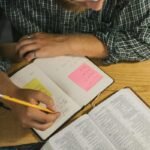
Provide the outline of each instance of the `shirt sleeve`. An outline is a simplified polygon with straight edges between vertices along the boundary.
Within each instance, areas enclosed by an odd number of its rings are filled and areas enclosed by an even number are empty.
[[[104,64],[108,64],[115,63],[123,61],[141,61],[145,60],[150,59],[150,18],[149,7],[150,5],[147,6],[147,11],[146,11],[145,7],[140,11],[144,13],[141,13],[139,17],[143,19],[136,19],[137,21],[134,20],[132,25],[132,20],[134,17],[129,14],[128,18],[128,20],[130,15],[130,23],[132,26],[132,28],[130,25],[129,29],[130,30],[122,30],[115,28],[110,29],[106,28],[106,30],[102,32],[97,32],[96,35],[99,39],[103,41],[107,46],[109,54],[109,56],[105,59],[103,61]],[[132,10],[132,15],[133,13],[136,17],[137,10]],[[134,26],[135,25],[136,23],[136,26]]]
[[[0,71],[6,72],[10,67],[11,66],[11,62],[9,60],[5,60],[1,58],[0,61]]]

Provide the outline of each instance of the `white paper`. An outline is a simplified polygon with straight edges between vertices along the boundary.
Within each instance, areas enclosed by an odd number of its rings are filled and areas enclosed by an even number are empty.
[[[128,89],[124,89],[109,98],[90,112],[90,116],[99,128],[103,133],[112,143],[118,150],[126,149],[129,150],[148,150],[150,146],[150,127],[149,129],[150,123],[150,111],[146,105],[130,90]]]
[[[33,63],[36,65],[46,74],[62,89],[63,89],[65,93],[71,97],[81,106],[83,106],[87,104],[96,96],[101,92],[113,82],[113,80],[95,65],[89,60],[87,58],[83,57],[77,57],[65,56],[62,56],[58,57],[43,59],[38,59]],[[73,82],[68,78],[69,74],[73,72],[75,70],[83,64],[85,64],[87,65],[93,69],[99,74],[103,76],[103,78],[98,82],[97,82],[95,86],[88,91],[86,91],[82,88]]]
[[[59,132],[55,137],[55,135],[48,141],[46,145],[48,144],[51,145],[52,149],[55,150],[114,150],[114,147],[98,129],[95,125],[86,114],[74,122],[68,127],[66,128],[61,132]]]

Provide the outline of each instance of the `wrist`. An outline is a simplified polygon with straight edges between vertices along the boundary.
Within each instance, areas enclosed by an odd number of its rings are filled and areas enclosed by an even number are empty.
[[[19,88],[11,82],[11,81],[7,75],[8,74],[6,74],[2,72],[0,72],[0,94],[11,96],[13,97],[13,95],[15,95],[15,92],[16,94]],[[6,106],[11,107],[12,103],[8,101],[1,99],[0,100],[0,101],[6,105]]]
[[[59,51],[58,49],[59,54],[57,54],[62,56],[65,55],[72,55],[72,52],[71,54],[72,49],[70,45],[71,45],[72,41],[72,36],[71,36],[68,34],[64,35],[58,35],[57,38],[57,42],[61,43],[60,44]]]
[[[67,41],[66,48],[66,52],[68,55],[77,56],[83,56],[99,58],[103,58],[107,57],[108,54],[106,45],[96,37],[94,35],[84,34],[70,34],[72,35],[68,35]]]

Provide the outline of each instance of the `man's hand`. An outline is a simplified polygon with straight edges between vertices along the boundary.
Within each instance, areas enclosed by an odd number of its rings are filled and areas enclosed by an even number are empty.
[[[18,104],[0,99],[5,105],[11,108],[12,112],[16,115],[18,119],[21,123],[23,127],[39,129],[40,130],[44,130],[50,127],[55,121],[59,116],[60,114],[55,108],[54,104],[51,98],[48,96],[40,92],[35,90],[25,89],[21,89],[12,83],[6,74],[2,72],[0,72],[0,88],[1,94],[7,95],[13,97],[23,100],[24,100],[33,104],[37,104],[41,103],[45,104],[46,108],[57,112],[54,114],[47,113],[39,110],[35,108],[28,107]]]
[[[35,33],[29,36],[25,36],[20,39],[16,46],[16,50],[18,53],[19,59],[24,58],[28,61],[30,62],[32,60],[36,58],[49,57],[65,55],[67,54],[65,45],[67,44],[63,42],[66,41],[67,36],[61,36],[56,34],[40,33]]]
[[[84,56],[102,58],[106,57],[108,55],[107,53],[107,49],[105,45],[93,35],[87,34],[71,34],[65,35],[42,33],[35,33],[29,36],[25,36],[20,39],[16,46],[16,50],[20,59],[24,58],[29,62],[36,58],[51,57],[67,55],[78,56]]]
[[[48,96],[38,91],[25,89],[18,89],[13,95],[13,97],[18,98],[24,100],[33,104],[37,104],[42,103],[46,105],[47,109],[49,109],[54,111],[57,113],[52,114],[41,111],[35,108],[23,106],[23,105],[12,103],[14,102],[9,102],[9,105],[21,123],[23,127],[32,128],[34,128],[40,130],[44,130],[50,127],[55,121],[59,116],[60,115],[55,108],[54,104],[51,98]]]

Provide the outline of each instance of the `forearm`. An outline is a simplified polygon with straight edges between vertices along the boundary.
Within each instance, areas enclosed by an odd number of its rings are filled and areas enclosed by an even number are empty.
[[[73,35],[68,35],[66,51],[66,54],[76,56],[83,56],[99,58],[104,58],[108,56],[107,48],[103,42],[98,39],[94,35],[86,34],[77,34]]]
[[[15,91],[16,93],[17,86],[14,85],[11,81],[7,75],[8,74],[2,73],[4,72],[0,72],[0,94],[9,95],[10,96],[14,95]],[[9,106],[9,102],[5,101],[2,99],[0,99],[0,101],[7,105],[8,106]]]

